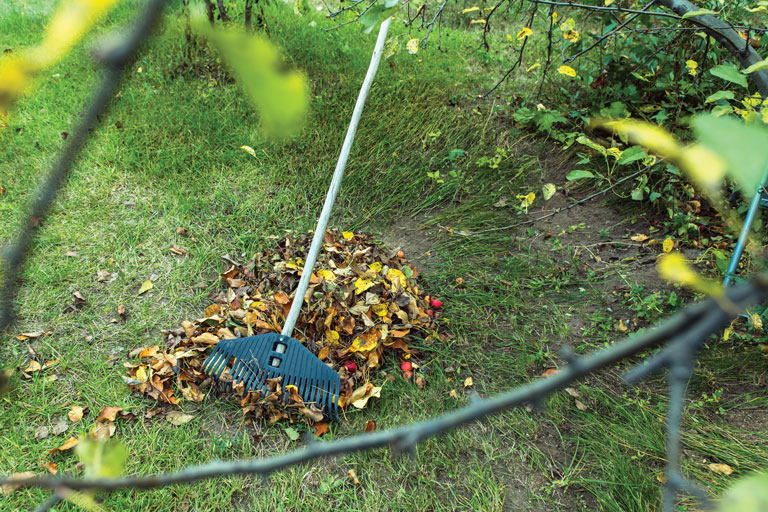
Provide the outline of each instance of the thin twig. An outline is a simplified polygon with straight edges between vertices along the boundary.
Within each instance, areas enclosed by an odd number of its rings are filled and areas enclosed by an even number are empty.
[[[327,442],[313,441],[304,448],[268,458],[236,461],[215,461],[164,474],[115,478],[92,478],[80,479],[56,476],[21,478],[0,477],[0,485],[11,483],[18,485],[56,489],[112,491],[125,488],[149,489],[225,476],[249,474],[266,476],[278,470],[316,459],[390,446],[396,453],[412,452],[420,441],[514,407],[536,403],[573,382],[595,371],[663,344],[667,340],[679,338],[689,340],[688,353],[693,356],[709,335],[725,327],[733,317],[732,313],[724,310],[711,298],[691,306],[670,318],[657,327],[641,333],[584,357],[578,356],[566,346],[561,355],[568,363],[555,374],[486,399],[477,398],[464,407],[432,419],[388,430],[363,434]],[[758,275],[749,282],[725,289],[726,298],[742,310],[768,298],[768,275]]]
[[[661,17],[677,19],[681,19],[681,16],[664,12],[636,10],[630,9],[591,5],[567,2],[548,0],[527,0],[532,3],[576,8],[589,11],[612,13],[624,13],[649,15],[657,17]]]
[[[541,220],[545,219],[566,211],[576,206],[608,192],[617,186],[650,170],[654,165],[650,165],[636,172],[617,181],[607,188],[592,194],[566,207],[555,210],[545,215],[507,226],[492,228],[470,232],[464,232],[453,230],[448,230],[452,233],[464,236],[473,236],[486,233],[511,229],[517,227],[534,223]]]

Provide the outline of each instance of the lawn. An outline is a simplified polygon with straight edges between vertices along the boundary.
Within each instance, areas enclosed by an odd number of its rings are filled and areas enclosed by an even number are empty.
[[[304,441],[291,441],[282,426],[243,419],[238,403],[211,393],[201,405],[183,402],[177,407],[196,418],[180,427],[144,414],[159,404],[131,392],[121,379],[131,349],[163,343],[161,329],[176,328],[182,320],[198,318],[220,288],[225,253],[239,259],[271,247],[286,234],[313,230],[375,38],[352,26],[325,32],[332,24],[316,12],[297,18],[290,9],[267,7],[269,35],[311,80],[312,110],[301,135],[290,141],[267,140],[259,133],[258,117],[206,47],[186,47],[180,7],[175,6],[121,84],[111,108],[91,138],[48,219],[41,226],[23,278],[17,325],[2,337],[3,367],[24,369],[33,353],[38,361],[58,359],[58,364],[26,381],[17,372],[0,408],[0,472],[45,471],[39,466],[47,451],[88,430],[98,410],[115,405],[136,413],[134,421],[118,421],[116,435],[128,448],[127,474],[164,472],[211,460],[261,457],[300,447]],[[617,199],[600,199],[547,221],[472,237],[451,234],[451,229],[473,230],[509,224],[530,218],[499,201],[552,182],[562,191],[572,155],[557,150],[555,143],[515,129],[504,106],[511,91],[536,84],[510,83],[489,97],[477,97],[488,86],[475,32],[457,29],[443,35],[444,52],[404,52],[405,28],[392,24],[401,50],[383,61],[368,100],[331,225],[337,229],[372,233],[389,246],[399,246],[422,272],[423,287],[443,300],[442,342],[413,339],[427,385],[423,389],[401,378],[397,360],[383,361],[382,371],[395,376],[365,410],[349,410],[323,440],[361,433],[369,419],[382,429],[431,417],[468,403],[471,389],[485,397],[533,380],[561,364],[557,351],[566,341],[582,352],[596,350],[625,336],[617,321],[635,317],[645,326],[679,307],[685,293],[659,282],[651,263],[655,256],[634,247],[628,235],[649,230],[654,214]],[[557,393],[538,409],[511,411],[420,444],[413,457],[379,450],[301,465],[262,479],[235,477],[145,492],[123,491],[104,496],[103,505],[112,510],[573,510],[656,511],[663,479],[665,387],[660,379],[633,388],[621,383],[619,369],[596,374],[567,393]],[[740,475],[767,466],[765,361],[754,346],[758,335],[742,325],[739,339],[708,344],[688,391],[684,468],[689,477],[717,493]],[[0,240],[11,239],[38,184],[51,165],[101,74],[83,45],[43,78],[0,131],[0,214]],[[18,49],[37,41],[52,8],[46,1],[27,1],[0,8],[2,47]],[[23,489],[0,499],[1,510],[31,509],[49,496],[45,490]],[[38,428],[59,424],[73,404],[89,408],[91,414],[62,433],[36,439]],[[135,5],[125,2],[100,27],[99,34],[131,17]],[[52,455],[60,472],[77,471],[73,453]],[[507,154],[496,169],[474,163],[499,148]],[[708,463],[728,464],[736,471],[731,477],[711,472]],[[48,335],[20,342],[17,333],[50,330]],[[611,254],[600,264],[589,258],[589,249]],[[450,162],[454,148],[467,152],[461,165]],[[168,251],[171,243],[189,250],[182,258]],[[96,280],[104,269],[117,278],[109,283]],[[72,311],[76,291],[86,300]],[[462,381],[471,376],[475,385],[464,391]],[[146,279],[154,289],[138,294]],[[77,510],[73,504],[61,504],[56,510]],[[575,188],[568,193],[580,197],[589,192]],[[619,244],[599,247],[601,237]],[[427,174],[440,170],[444,183]],[[253,146],[255,157],[239,148]],[[359,486],[348,477],[355,470]]]

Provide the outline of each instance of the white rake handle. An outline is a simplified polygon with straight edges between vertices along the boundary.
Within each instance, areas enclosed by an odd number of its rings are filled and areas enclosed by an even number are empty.
[[[333,205],[339,190],[348,158],[362,113],[366,99],[378,67],[389,26],[392,18],[389,17],[382,22],[366,76],[361,87],[330,185],[326,197],[303,269],[301,277],[295,293],[292,305],[283,327],[281,335],[290,337],[302,307],[304,298],[315,263],[322,243]]]

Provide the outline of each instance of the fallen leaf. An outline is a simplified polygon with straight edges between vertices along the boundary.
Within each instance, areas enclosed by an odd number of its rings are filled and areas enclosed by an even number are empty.
[[[41,467],[45,469],[51,474],[57,474],[58,472],[57,464],[53,462],[41,462]]]
[[[178,426],[187,423],[192,420],[195,416],[189,414],[185,414],[178,411],[170,411],[166,416],[166,420],[173,425]]]
[[[552,368],[548,368],[542,373],[542,377],[549,377],[558,373],[560,371],[559,370]]]
[[[365,432],[371,432],[375,430],[376,426],[376,422],[373,420],[367,420],[365,428]]]
[[[313,425],[314,431],[314,435],[318,437],[330,432],[329,424],[326,422],[318,422]]]
[[[106,421],[114,421],[118,412],[123,410],[122,407],[116,406],[109,406],[101,410],[97,416],[96,420],[97,422]]]
[[[107,440],[114,435],[116,431],[116,427],[114,421],[103,421],[94,423],[88,432],[89,437],[94,440],[103,441]]]
[[[631,240],[641,243],[649,239],[648,235],[642,234],[637,234],[633,236],[632,235]]]
[[[37,331],[33,332],[26,332],[16,335],[16,339],[20,341],[24,341],[28,339],[32,339],[37,338],[41,336],[51,334],[51,331]]]
[[[3,495],[8,496],[12,494],[16,490],[22,486],[18,485],[11,482],[2,485],[2,491]],[[10,479],[23,479],[30,478],[36,476],[35,472],[28,471],[23,472],[18,472],[10,474]]]
[[[195,343],[200,343],[214,345],[219,342],[219,338],[215,335],[207,332],[195,337],[193,337],[189,340]]]
[[[42,367],[39,362],[32,360],[31,360],[28,365],[23,371],[27,373],[32,373],[40,371]]]
[[[150,290],[154,287],[154,285],[151,280],[146,280],[141,286],[138,292],[138,295],[142,295]]]
[[[458,397],[457,393],[455,389],[452,389],[449,393],[449,397],[455,398],[459,398]]]
[[[355,469],[351,469],[347,472],[349,477],[352,481],[354,485],[361,485],[360,482],[357,477]]]
[[[61,451],[65,451],[70,449],[77,445],[79,443],[79,439],[76,437],[72,436],[56,449],[56,450]]]
[[[571,387],[569,387],[565,388],[565,390],[568,394],[575,398],[580,398],[581,395],[580,394],[578,391]]]
[[[354,391],[347,400],[347,403],[351,403],[355,408],[361,409],[366,406],[370,398],[375,397],[380,397],[381,387],[377,387],[370,383],[366,383]]]
[[[43,439],[49,436],[49,427],[45,426],[42,426],[35,430],[35,438],[38,439]]]
[[[286,434],[289,438],[291,441],[295,441],[299,439],[301,437],[300,436],[299,432],[295,429],[291,427],[286,427],[284,430]]]
[[[473,383],[473,378],[470,376],[465,379],[463,384],[464,388],[473,386],[474,382]]]
[[[581,401],[577,400],[575,400],[575,404],[578,410],[579,409],[581,411],[586,411],[587,409],[587,408]]]
[[[61,420],[53,427],[52,432],[54,435],[58,435],[64,432],[68,429],[69,426],[66,420]]]
[[[758,330],[762,330],[763,326],[763,323],[761,318],[759,314],[755,313],[749,316],[749,322],[754,328]]]
[[[675,245],[674,240],[670,238],[666,238],[663,242],[662,247],[664,253],[668,253],[671,252]]]
[[[83,416],[84,412],[84,408],[76,405],[71,407],[70,411],[68,413],[68,417],[71,422],[77,422],[81,420]]]
[[[715,463],[711,463],[707,466],[710,471],[716,473],[726,475],[730,475],[734,471],[732,467],[726,464]]]

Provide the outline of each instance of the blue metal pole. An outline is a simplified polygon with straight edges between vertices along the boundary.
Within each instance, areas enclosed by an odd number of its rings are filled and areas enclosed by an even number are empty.
[[[768,178],[768,169],[767,167],[761,182],[751,202],[740,234],[735,247],[734,252],[728,266],[723,282],[726,286],[730,284],[738,268],[738,265],[746,245],[750,230],[757,212],[759,208],[763,189]]]

